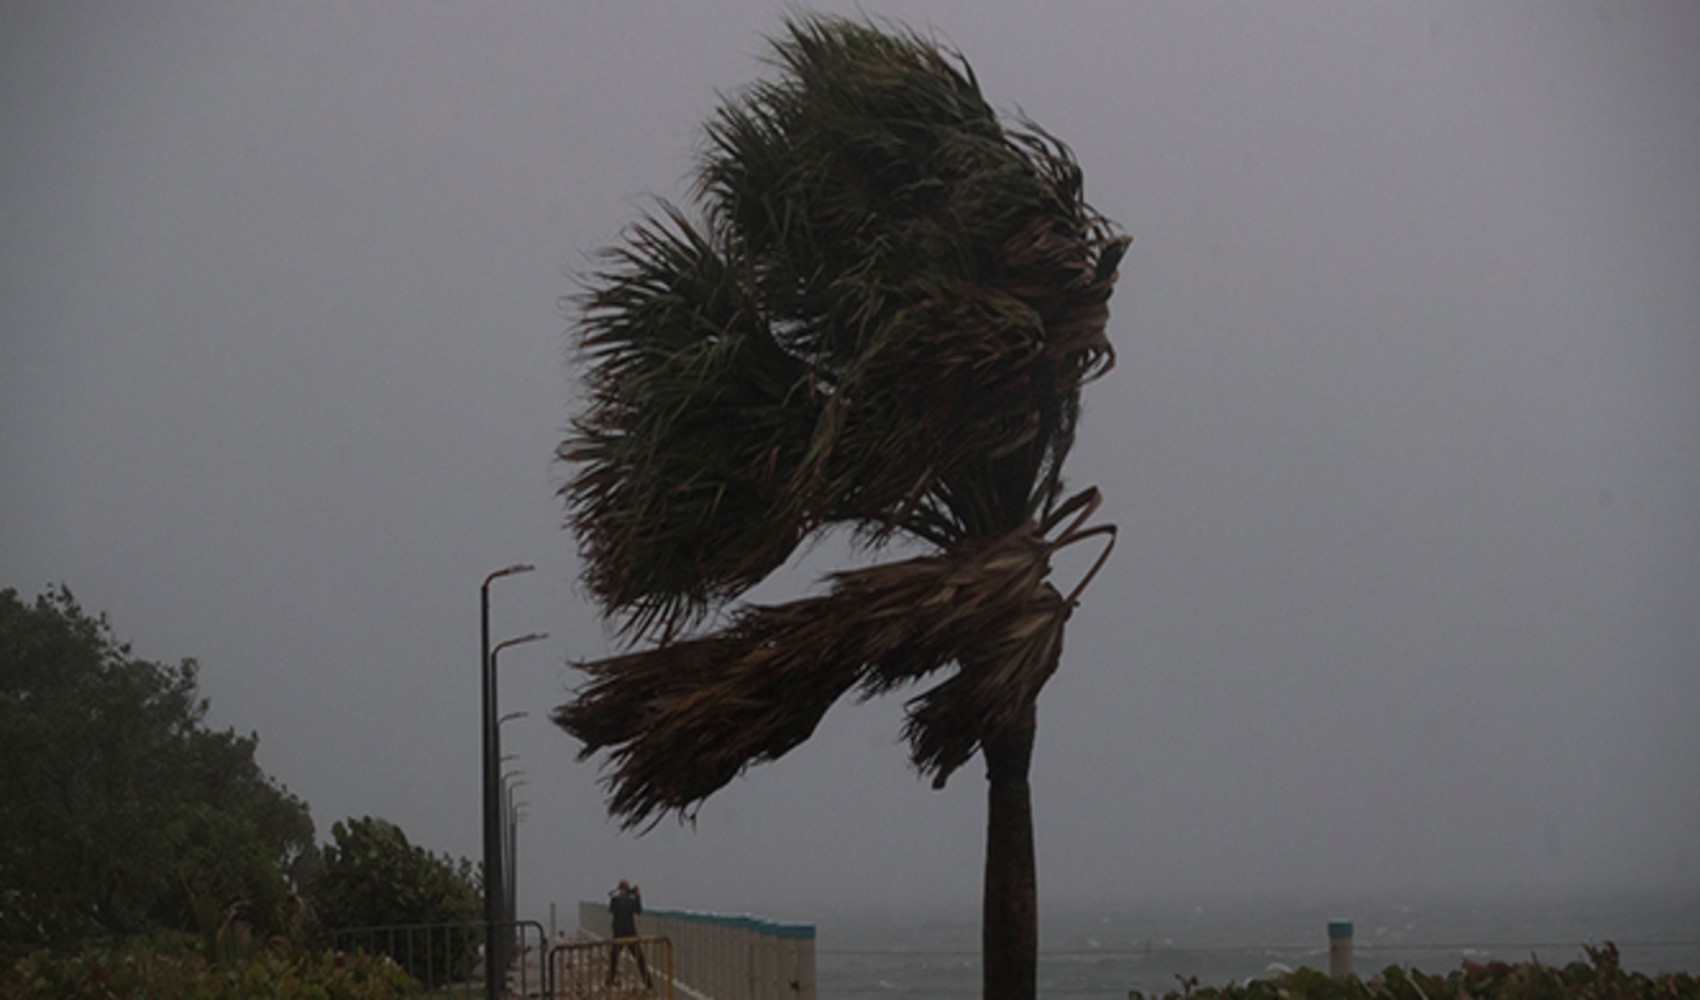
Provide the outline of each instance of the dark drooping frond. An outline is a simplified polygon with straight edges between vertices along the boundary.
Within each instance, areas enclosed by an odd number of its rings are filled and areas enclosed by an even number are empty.
[[[746,606],[728,627],[708,635],[583,665],[591,680],[574,701],[555,710],[554,720],[583,742],[582,756],[610,752],[611,809],[633,826],[668,809],[686,813],[753,763],[776,759],[808,738],[831,705],[854,688],[868,697],[920,680],[947,662],[962,664],[956,674],[912,700],[907,731],[916,765],[939,783],[971,757],[988,727],[1012,722],[1055,668],[1070,604],[1046,581],[1052,552],[1085,536],[1075,529],[1049,541],[1032,524],[1002,537],[967,541],[947,552],[834,574],[829,594],[776,606]]]
[[[695,189],[696,217],[668,205],[636,227],[586,284],[578,336],[590,400],[558,454],[574,471],[561,492],[580,542],[586,585],[632,639],[660,645],[584,666],[592,681],[557,717],[590,751],[611,751],[615,811],[630,818],[691,806],[749,764],[785,753],[846,690],[877,691],[955,663],[958,673],[913,701],[909,734],[922,770],[947,776],[1054,667],[1067,606],[1040,574],[1000,607],[990,630],[970,635],[974,613],[935,595],[979,593],[974,582],[937,590],[929,602],[876,611],[895,585],[877,569],[837,576],[829,596],[737,612],[724,630],[688,638],[691,629],[782,565],[806,537],[845,523],[873,542],[899,533],[930,545],[962,575],[976,555],[1034,536],[1061,500],[1061,467],[1075,435],[1081,385],[1112,366],[1106,307],[1127,241],[1083,201],[1081,174],[1067,147],[1032,124],[1000,119],[962,58],[917,35],[831,17],[802,17],[772,47],[776,76],[729,99],[709,122]],[[887,566],[904,581],[934,562]]]

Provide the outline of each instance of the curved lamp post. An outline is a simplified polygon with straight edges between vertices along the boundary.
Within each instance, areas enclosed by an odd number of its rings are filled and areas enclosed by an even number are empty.
[[[524,771],[516,769],[502,774],[499,784],[502,806],[500,814],[500,834],[502,845],[502,864],[503,876],[502,891],[504,911],[503,920],[511,925],[515,908],[513,895],[516,890],[517,859],[514,850],[515,838],[511,827],[512,822],[514,789],[529,784],[523,779]],[[513,928],[510,926],[504,939],[512,935]]]
[[[500,867],[500,840],[496,822],[500,805],[498,794],[498,758],[494,656],[490,642],[489,588],[495,580],[506,576],[533,571],[535,566],[517,563],[488,574],[482,583],[480,600],[481,632],[481,700],[484,868],[484,907],[486,951],[485,990],[487,1000],[499,1000],[503,984],[497,973],[499,956],[495,954],[496,926],[502,920],[503,909],[500,894],[501,882],[494,878]]]
[[[486,793],[485,835],[486,839],[486,923],[493,925],[505,921],[508,908],[503,898],[507,881],[503,856],[506,838],[503,830],[502,799],[497,774],[500,757],[500,721],[495,714],[499,705],[499,656],[503,649],[548,638],[548,633],[533,632],[497,643],[489,652],[487,685],[490,701],[487,719],[491,732],[491,763],[487,774],[490,780]],[[486,951],[494,953],[494,966],[499,984],[505,978],[508,956],[504,935],[496,935],[497,944]],[[495,917],[490,917],[492,898],[495,906]]]
[[[518,930],[513,925],[516,919],[517,907],[517,847],[515,794],[516,790],[529,784],[522,776],[522,770],[504,776],[503,793],[502,831],[504,840],[504,904],[506,908],[505,918],[508,923],[510,936]],[[509,782],[504,779],[511,776],[519,779]]]
[[[496,720],[495,744],[498,756],[498,771],[507,762],[518,759],[519,755],[515,753],[501,753],[502,742],[501,735],[502,726],[511,721],[529,716],[529,711],[516,711],[504,714]]]
[[[504,772],[499,783],[502,807],[499,815],[504,877],[503,888],[505,894],[511,881],[514,867],[512,853],[507,849],[510,838],[508,824],[512,808],[513,788],[526,785],[526,781],[522,777],[525,771],[516,769],[512,771]],[[511,908],[504,899],[505,911]],[[517,781],[510,781],[515,778],[522,779]]]
[[[514,895],[517,890],[517,856],[515,851],[516,837],[511,828],[513,820],[512,788],[526,784],[523,780],[510,785],[509,780],[525,774],[523,768],[501,773],[499,781],[499,801],[507,804],[498,812],[501,821],[499,833],[502,855],[501,868],[504,874],[502,889],[504,910],[504,919],[507,923],[511,934],[517,908]],[[498,752],[501,746],[501,730],[506,723],[529,716],[529,712],[522,710],[503,714],[497,719],[496,732]],[[519,758],[518,753],[499,753],[498,767]]]
[[[502,843],[502,880],[503,930],[500,936],[505,968],[519,947],[518,929],[515,924],[517,908],[515,901],[517,890],[517,840],[513,825],[514,803],[514,790],[527,785],[523,769],[516,769],[502,774],[499,782],[502,807],[500,815],[500,835]]]
[[[527,783],[523,781],[513,783],[508,792],[507,826],[509,866],[507,870],[508,884],[506,888],[506,898],[509,925],[517,930],[517,836],[518,824],[525,814],[521,810],[528,802],[521,800],[516,802],[513,797],[513,790]]]

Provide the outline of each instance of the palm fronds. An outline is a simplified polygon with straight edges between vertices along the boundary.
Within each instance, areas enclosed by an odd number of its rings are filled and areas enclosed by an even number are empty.
[[[711,634],[582,665],[591,679],[574,701],[557,709],[552,718],[582,742],[581,758],[609,752],[610,809],[632,826],[671,810],[684,814],[753,764],[778,758],[808,738],[829,707],[854,688],[866,698],[909,684],[955,662],[957,673],[911,701],[907,735],[916,766],[939,784],[970,758],[982,740],[1014,722],[1056,667],[1064,624],[1072,605],[1047,582],[1051,553],[1084,537],[1077,527],[1049,541],[1030,523],[996,539],[974,539],[947,552],[833,574],[829,594],[779,605],[745,607],[728,627]]]
[[[607,254],[612,264],[585,301],[580,346],[588,366],[589,410],[574,423],[574,433],[557,454],[579,470],[563,491],[579,532],[588,585],[609,608],[628,612],[639,634],[657,622],[670,626],[760,580],[787,557],[802,534],[778,500],[785,470],[795,466],[813,425],[808,368],[775,344],[761,305],[732,271],[733,265],[678,213],[634,229],[630,245]]]
[[[807,737],[829,706],[846,692],[880,693],[954,664],[957,672],[913,701],[907,731],[918,767],[941,781],[1033,698],[1056,665],[1070,601],[1045,582],[1064,459],[1073,443],[1081,386],[1114,364],[1104,322],[1125,238],[1084,202],[1080,171],[1067,147],[1032,124],[1001,121],[962,58],[911,32],[812,15],[794,20],[772,47],[777,76],[729,99],[709,123],[695,190],[699,221],[668,205],[634,228],[587,284],[578,335],[590,401],[558,455],[575,469],[561,492],[580,542],[586,585],[634,643],[655,639],[656,647],[582,665],[591,680],[555,717],[593,753],[609,751],[613,810],[632,823],[666,810],[686,811],[752,763],[777,757]],[[873,543],[899,533],[933,545],[935,554],[834,576],[826,596],[735,612],[723,630],[690,638],[690,630],[778,568],[806,537],[844,523]]]

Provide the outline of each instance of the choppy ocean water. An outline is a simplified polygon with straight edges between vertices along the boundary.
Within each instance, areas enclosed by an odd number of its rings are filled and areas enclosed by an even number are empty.
[[[1196,977],[1201,985],[1222,985],[1304,965],[1327,969],[1327,922],[1334,917],[1354,920],[1355,971],[1365,976],[1393,964],[1434,972],[1451,971],[1464,959],[1522,961],[1532,955],[1553,966],[1584,959],[1584,944],[1617,943],[1626,968],[1700,973],[1700,895],[1699,891],[1615,896],[1597,895],[1536,898],[1384,897],[1352,900],[1255,900],[1109,904],[1074,907],[1041,905],[1039,995],[1047,998],[1126,997],[1129,990],[1160,993],[1179,987],[1177,977]],[[973,905],[960,909],[825,912],[816,918],[818,995],[839,1000],[971,996],[979,994],[978,914]]]

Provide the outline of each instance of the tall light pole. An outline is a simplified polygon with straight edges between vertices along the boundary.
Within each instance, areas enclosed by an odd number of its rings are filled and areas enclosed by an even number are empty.
[[[535,570],[533,565],[517,563],[491,573],[485,578],[481,587],[481,699],[484,877],[485,957],[486,1000],[499,1000],[503,984],[497,961],[497,925],[502,921],[501,884],[498,878],[500,863],[499,833],[493,822],[500,806],[497,787],[498,768],[497,729],[495,722],[496,692],[494,684],[494,664],[490,641],[489,589],[492,582],[501,577]]]
[[[516,783],[509,789],[507,825],[509,868],[506,898],[509,925],[517,929],[517,835],[518,825],[524,814],[519,810],[530,803],[523,800],[515,802],[513,798],[513,789],[527,783],[522,781]]]
[[[486,721],[490,734],[484,825],[485,834],[486,882],[487,966],[493,956],[498,986],[505,978],[507,961],[506,934],[499,934],[495,945],[488,944],[489,932],[505,921],[507,908],[503,900],[506,883],[503,858],[505,838],[502,826],[502,800],[499,788],[500,722],[496,715],[499,703],[499,654],[506,648],[547,638],[547,633],[535,632],[500,642],[490,648],[487,660],[487,688],[489,699]],[[487,969],[486,981],[487,995],[491,997],[490,976]]]
[[[513,810],[514,789],[528,784],[521,776],[525,773],[522,769],[503,773],[500,783],[503,808],[500,814],[504,878],[503,889],[504,921],[511,925],[514,918],[514,895],[516,883],[517,861],[513,848],[514,838],[511,826]],[[513,927],[509,926],[503,940],[512,936]]]
[[[518,754],[501,754],[502,740],[502,727],[508,722],[529,716],[528,711],[516,711],[503,714],[497,719],[496,728],[496,747],[498,755],[498,764],[513,759],[517,759]]]
[[[508,841],[508,832],[507,821],[512,811],[513,789],[529,784],[523,778],[524,770],[515,770],[503,773],[500,782],[503,810],[501,814],[504,851],[504,870],[507,875],[512,875],[513,869],[511,854],[506,852],[506,845]],[[510,783],[510,779],[521,779]]]
[[[517,770],[502,775],[502,831],[504,851],[504,904],[506,908],[504,918],[511,926],[515,918],[515,897],[517,890],[517,858],[513,825],[515,791],[530,784],[523,778],[525,771]],[[514,929],[510,926],[510,935]]]
[[[505,877],[501,885],[504,905],[504,920],[512,923],[514,908],[512,896],[515,881],[515,859],[511,846],[513,838],[507,826],[511,807],[499,806],[499,837],[502,854],[500,868]],[[498,758],[498,769],[518,758],[518,754],[501,752],[503,726],[511,721],[529,716],[528,712],[523,710],[503,714],[496,721],[496,739]],[[502,804],[511,802],[508,779],[525,773],[522,769],[501,773],[499,781],[500,789],[498,799]]]
[[[503,804],[500,816],[500,834],[502,842],[502,857],[503,877],[502,890],[503,906],[502,951],[505,969],[517,941],[515,918],[516,869],[515,838],[512,823],[514,789],[529,784],[522,777],[525,772],[520,768],[502,774],[499,782],[501,800]]]

